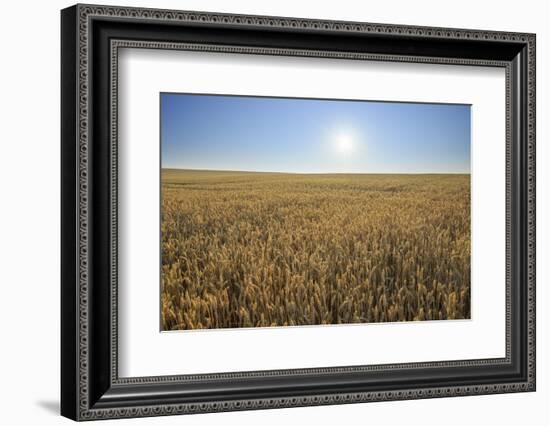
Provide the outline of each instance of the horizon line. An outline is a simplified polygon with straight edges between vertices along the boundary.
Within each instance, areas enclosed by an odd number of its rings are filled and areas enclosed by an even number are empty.
[[[471,171],[465,172],[413,172],[305,172],[283,171],[267,171],[247,170],[225,169],[209,169],[211,168],[202,169],[169,167],[161,167],[161,170],[191,171],[216,172],[254,173],[281,174],[319,175],[329,174],[333,175],[337,174],[342,175],[357,174],[361,175],[370,174],[374,175],[389,174],[418,175],[440,175],[444,174],[467,175],[471,175]]]

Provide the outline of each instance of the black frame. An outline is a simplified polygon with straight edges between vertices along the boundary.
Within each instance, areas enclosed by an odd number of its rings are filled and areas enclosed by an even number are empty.
[[[62,233],[61,332],[61,414],[75,420],[144,416],[343,403],[511,392],[535,390],[535,35],[530,34],[252,16],[82,5],[76,5],[61,12],[62,87],[61,148]],[[119,378],[117,369],[116,284],[117,223],[116,124],[117,50],[124,47],[209,50],[276,55],[320,56],[356,60],[363,59],[505,67],[507,74],[507,308],[507,357],[500,359],[476,360],[372,366],[353,366],[298,370],[136,378]]]

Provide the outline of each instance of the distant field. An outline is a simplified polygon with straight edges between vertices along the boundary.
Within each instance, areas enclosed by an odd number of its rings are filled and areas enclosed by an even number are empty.
[[[333,324],[398,321],[459,319],[470,318],[470,175],[295,174],[182,170],[162,169],[161,247],[162,253],[162,330]]]

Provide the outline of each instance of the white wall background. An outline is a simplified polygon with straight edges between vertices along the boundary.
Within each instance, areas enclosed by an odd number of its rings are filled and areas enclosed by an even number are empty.
[[[58,416],[59,392],[59,212],[59,120],[59,10],[72,4],[66,1],[53,0],[46,2],[30,1],[10,2],[2,6],[0,84],[0,343],[0,417],[2,424],[69,424],[68,420]],[[469,0],[449,3],[430,0],[370,2],[346,0],[324,1],[269,0],[260,2],[248,0],[210,0],[106,1],[102,4],[112,4],[180,9],[436,26],[533,32],[537,33],[538,174],[537,178],[538,308],[538,389],[536,393],[379,403],[201,415],[178,417],[109,421],[101,424],[182,424],[195,425],[320,424],[339,424],[370,423],[420,425],[471,425],[489,421],[497,425],[544,424],[550,399],[550,316],[546,308],[550,306],[550,293],[546,287],[550,277],[550,231],[549,227],[550,205],[550,150],[546,142],[550,128],[545,119],[550,113],[548,77],[550,73],[550,34],[544,2],[535,0],[513,1],[505,0],[484,2]]]

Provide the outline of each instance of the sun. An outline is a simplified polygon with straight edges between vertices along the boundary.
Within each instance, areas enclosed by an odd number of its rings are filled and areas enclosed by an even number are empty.
[[[334,140],[334,146],[336,151],[340,154],[344,155],[352,153],[354,150],[355,143],[354,139],[352,135],[348,133],[341,133],[337,134]]]

